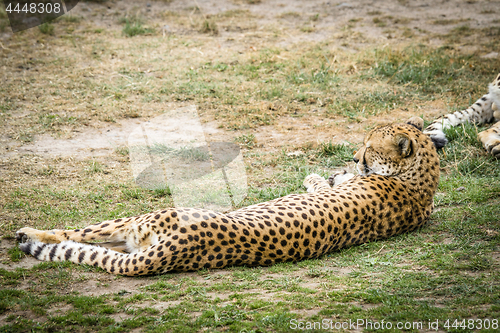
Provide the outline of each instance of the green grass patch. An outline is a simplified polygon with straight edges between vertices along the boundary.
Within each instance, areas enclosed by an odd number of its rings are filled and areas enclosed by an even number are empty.
[[[39,31],[44,34],[49,35],[54,35],[54,25],[50,23],[46,22],[38,26]]]
[[[464,55],[458,54],[445,47],[435,49],[421,45],[414,47],[410,47],[400,50],[396,50],[389,48],[380,49],[375,51],[373,56],[376,60],[372,72],[377,76],[387,78],[392,83],[398,85],[409,85],[413,88],[426,94],[439,94],[451,92],[455,95],[468,94],[480,97],[485,91],[484,85],[475,84],[481,76],[493,73],[493,62],[481,60],[472,55]]]
[[[129,18],[128,17],[121,20],[124,24],[124,26],[122,30],[123,34],[128,37],[133,37],[139,35],[151,34],[154,33],[154,29],[146,27],[143,26],[143,22],[141,18],[137,17],[133,17]]]

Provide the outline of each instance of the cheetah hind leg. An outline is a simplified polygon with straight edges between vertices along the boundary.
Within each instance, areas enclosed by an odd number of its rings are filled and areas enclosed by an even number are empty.
[[[125,232],[130,226],[130,220],[124,221],[121,219],[113,220],[101,222],[81,229],[69,230],[62,230],[58,229],[50,230],[39,230],[28,227],[22,228],[16,232],[16,239],[21,243],[31,242],[54,243],[58,243],[69,240],[81,243],[85,243],[95,241],[100,241],[121,242],[125,241],[123,236]]]
[[[328,182],[331,187],[333,187],[349,180],[355,176],[355,175],[344,170],[343,171],[337,172],[332,175],[328,178]]]
[[[496,158],[500,158],[500,121],[495,123],[492,127],[478,134],[479,138],[486,150]]]
[[[47,244],[56,244],[65,241],[78,239],[78,243],[96,245],[122,253],[128,253],[128,247],[125,241],[114,240],[97,243],[93,243],[89,242],[90,238],[95,241],[96,240],[108,239],[108,236],[100,236],[96,239],[95,235],[87,237],[84,233],[83,237],[79,234],[79,230],[74,231],[66,230],[39,230],[27,227],[25,227],[16,232],[16,238],[19,243],[41,242]]]

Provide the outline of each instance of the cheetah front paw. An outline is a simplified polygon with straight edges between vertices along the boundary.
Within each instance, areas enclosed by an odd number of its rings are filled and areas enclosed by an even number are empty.
[[[324,178],[317,174],[309,174],[304,180],[303,184],[306,188],[308,193],[312,193],[318,191],[322,189],[329,188],[328,184]]]
[[[500,140],[497,140],[497,141],[491,144],[486,144],[484,145],[487,151],[491,154],[496,158],[500,158]]]
[[[43,237],[41,236],[45,233],[44,231],[40,231],[29,227],[26,227],[22,228],[16,232],[16,240],[20,243],[32,242],[39,241],[43,241]]]
[[[32,228],[27,227],[23,228],[22,228],[16,232],[16,240],[20,243],[25,243],[31,241],[35,241],[39,240],[35,237],[37,236],[33,237],[35,234],[36,231],[38,231]]]
[[[494,125],[489,129],[479,133],[478,135],[485,149],[496,158],[500,158],[500,122]]]
[[[342,170],[344,171],[337,172],[332,175],[328,178],[328,182],[331,187],[335,186],[347,181],[355,176],[354,174],[350,173],[349,174],[346,170]]]

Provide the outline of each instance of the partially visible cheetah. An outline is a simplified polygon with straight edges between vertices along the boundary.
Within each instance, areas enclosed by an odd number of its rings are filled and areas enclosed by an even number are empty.
[[[448,141],[443,130],[444,129],[460,125],[468,122],[480,125],[494,121],[496,122],[492,127],[478,134],[479,137],[485,149],[495,157],[500,158],[500,73],[489,86],[489,93],[482,97],[466,110],[458,111],[452,114],[448,114],[436,120],[425,129],[424,133],[430,136],[435,143],[437,148],[441,148],[446,145]]]
[[[309,193],[290,195],[223,214],[201,209],[183,208],[171,208],[139,216],[102,222],[85,228],[71,231],[62,230],[40,231],[30,228],[22,228],[16,234],[21,250],[41,260],[52,261],[70,261],[98,266],[111,273],[131,276],[224,267],[230,265],[265,266],[277,263],[318,257],[328,252],[350,246],[388,237],[413,230],[425,224],[433,209],[433,199],[439,179],[439,162],[435,147],[430,138],[422,133],[423,121],[418,118],[410,123],[390,125],[374,129],[366,136],[363,146],[354,157],[361,175],[342,175],[331,177],[330,181],[346,180],[332,188],[327,180],[315,174],[310,175],[303,181]],[[100,240],[116,242],[109,248],[83,242]]]

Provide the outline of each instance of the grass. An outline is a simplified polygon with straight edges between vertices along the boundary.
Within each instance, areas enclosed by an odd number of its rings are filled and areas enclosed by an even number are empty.
[[[240,136],[235,138],[234,141],[245,147],[249,149],[253,148],[256,144],[256,139],[254,134],[244,134]]]
[[[60,21],[59,20],[64,22],[67,23],[80,23],[82,19],[82,17],[70,14],[66,14],[66,15],[61,16],[56,20]]]
[[[0,32],[4,32],[9,24],[7,13],[4,8],[5,7],[0,7]]]
[[[142,116],[146,109],[161,107],[161,103],[169,102],[206,103],[208,108],[214,110],[215,117],[226,130],[245,130],[267,125],[274,125],[279,117],[301,116],[312,106],[322,109],[326,117],[333,118],[340,116],[356,121],[389,112],[396,108],[413,108],[431,99],[431,94],[447,94],[456,104],[464,105],[474,96],[482,94],[484,84],[475,84],[479,78],[485,77],[494,70],[494,59],[483,60],[473,56],[464,56],[447,49],[433,49],[422,46],[400,49],[382,48],[361,53],[354,59],[358,64],[359,70],[353,73],[350,65],[334,62],[335,55],[329,51],[328,46],[321,44],[291,52],[275,48],[264,48],[237,61],[221,61],[205,62],[189,67],[173,69],[176,80],[146,76],[144,72],[128,69],[121,71],[111,83],[99,82],[92,78],[70,82],[74,89],[85,93],[76,95],[78,100],[90,104],[101,111],[83,115],[83,110],[76,115],[64,116],[45,111],[40,117],[39,126],[31,129],[32,133],[60,133],[65,126],[97,120],[113,122],[128,118]],[[114,50],[108,50],[103,44],[93,44],[95,60],[110,57]],[[67,93],[55,87],[43,87],[61,99],[70,97]],[[131,111],[129,101],[139,97],[143,99],[141,107]],[[164,62],[152,62],[155,71],[164,72]],[[179,42],[172,42],[173,46],[181,46]],[[255,100],[267,103],[259,105]],[[382,84],[371,85],[374,81]],[[88,87],[93,87],[90,93]]]
[[[44,23],[38,26],[40,32],[47,35],[54,35],[54,25],[50,23]]]
[[[139,35],[151,34],[154,33],[154,29],[142,26],[144,25],[143,20],[141,17],[137,16],[133,16],[129,17],[125,17],[121,19],[120,18],[120,22],[124,24],[124,26],[122,30],[123,34],[128,37],[133,37]]]
[[[440,331],[469,332],[473,329],[459,327],[463,318],[477,324],[499,319],[500,163],[485,153],[476,136],[483,128],[467,125],[446,131],[450,142],[441,152],[441,178],[430,223],[416,232],[331,253],[321,258],[266,267],[240,267],[137,278],[115,277],[93,267],[61,263],[31,263],[15,244],[14,232],[22,227],[74,229],[105,220],[135,215],[174,205],[170,188],[147,190],[134,185],[129,167],[131,153],[125,145],[118,145],[106,156],[79,149],[75,157],[55,156],[28,150],[46,134],[57,140],[78,140],[81,133],[96,133],[152,119],[173,108],[196,104],[203,126],[217,125],[205,136],[209,142],[225,141],[241,145],[250,191],[240,207],[303,191],[303,177],[314,172],[326,177],[339,169],[352,167],[352,155],[360,147],[361,135],[378,124],[423,114],[428,122],[437,115],[465,108],[481,96],[498,69],[498,60],[479,57],[496,50],[497,27],[474,28],[457,21],[437,20],[429,22],[447,31],[442,35],[428,34],[411,26],[398,28],[394,24],[404,25],[410,20],[374,10],[369,19],[353,19],[341,34],[319,41],[308,41],[324,28],[309,26],[324,19],[323,14],[299,14],[291,8],[282,8],[273,23],[262,23],[256,8],[267,5],[264,1],[234,0],[232,10],[205,16],[200,8],[160,10],[124,13],[108,1],[109,8],[87,2],[92,11],[61,18],[64,29],[50,35],[36,29],[5,37],[0,46],[0,65],[5,72],[0,90],[1,165],[0,190],[0,332],[38,331],[155,332],[288,332],[295,326],[324,322],[333,326],[352,321],[417,323],[411,327],[384,331],[428,331],[429,324],[438,321]],[[151,153],[191,161],[206,160],[206,151],[186,148],[173,150],[167,146],[151,146]],[[402,39],[384,40],[383,45],[362,36],[352,42],[354,25],[402,33]],[[102,28],[88,21],[99,16],[124,17]],[[462,46],[473,41],[478,53],[464,53]],[[426,38],[441,39],[443,47],[432,47]],[[171,33],[156,34],[167,20]],[[300,45],[282,40],[297,35]],[[169,1],[155,1],[152,6],[169,5]],[[364,331],[381,331],[364,325]],[[199,29],[206,19],[207,30]],[[7,21],[0,11],[0,23]]]
[[[447,93],[451,93],[455,95],[459,95],[465,92],[478,95],[480,94],[479,87],[474,87],[463,82],[456,84],[457,80],[462,79],[467,76],[476,76],[483,75],[492,71],[491,65],[487,63],[482,63],[480,68],[473,68],[477,60],[471,56],[456,56],[444,48],[430,49],[422,45],[416,47],[412,47],[401,50],[394,51],[390,49],[375,50],[375,57],[380,60],[375,63],[374,70],[374,74],[378,76],[387,78],[392,82],[398,85],[406,85],[414,87],[426,94]]]
[[[202,23],[200,29],[198,30],[202,33],[206,33],[208,34],[217,35],[219,32],[219,30],[217,25],[215,21],[209,19],[205,19]]]

